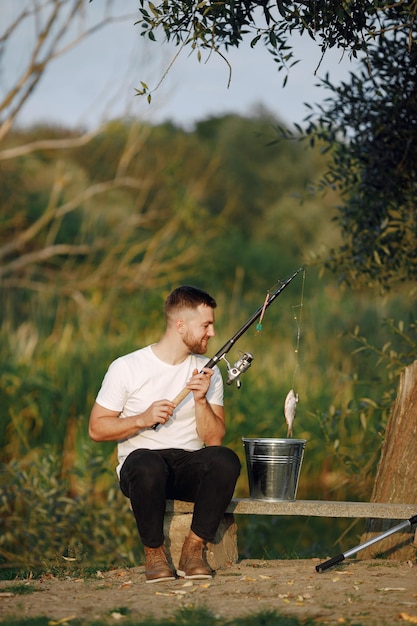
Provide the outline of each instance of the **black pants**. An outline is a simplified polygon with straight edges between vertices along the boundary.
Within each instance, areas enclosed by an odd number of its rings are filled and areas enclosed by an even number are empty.
[[[241,466],[238,457],[231,449],[221,446],[211,446],[195,451],[186,451],[178,449],[167,449],[159,450],[139,449],[132,452],[123,463],[120,474],[120,486],[124,495],[130,499],[140,537],[146,547],[158,547],[164,542],[163,527],[166,499],[177,499],[195,503],[191,528],[193,532],[206,541],[213,541],[219,524],[232,497]]]

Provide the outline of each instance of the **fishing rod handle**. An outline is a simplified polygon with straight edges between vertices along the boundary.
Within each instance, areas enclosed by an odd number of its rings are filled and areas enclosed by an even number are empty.
[[[179,393],[178,393],[176,397],[171,401],[175,404],[175,408],[176,407],[187,397],[190,392],[191,394],[191,390],[186,387]],[[156,423],[158,424],[154,424],[151,428],[155,431],[159,426],[163,425],[160,423]]]
[[[175,408],[176,407],[187,397],[190,392],[191,394],[191,390],[186,387],[180,392],[177,395],[173,400],[172,402],[175,404]]]
[[[326,570],[341,562],[345,559],[345,555],[342,553],[315,567],[316,571],[319,572]]]

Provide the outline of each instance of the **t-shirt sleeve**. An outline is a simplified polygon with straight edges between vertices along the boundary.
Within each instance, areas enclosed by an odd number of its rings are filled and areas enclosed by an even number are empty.
[[[117,411],[121,412],[126,402],[128,395],[127,379],[128,373],[126,368],[124,365],[122,360],[117,359],[112,363],[111,363],[105,375],[100,389],[96,398],[96,402],[101,406],[112,411]]]

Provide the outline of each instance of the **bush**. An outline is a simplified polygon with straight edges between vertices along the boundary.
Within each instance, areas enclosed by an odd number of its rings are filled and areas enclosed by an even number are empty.
[[[106,467],[107,462],[100,453],[96,456],[91,456],[82,471],[76,467],[63,474],[61,456],[52,448],[47,446],[35,450],[30,457],[13,461],[1,467],[0,508],[0,556],[10,565],[21,565],[37,567],[47,564],[60,565],[71,563],[79,565],[85,562],[110,565],[133,564],[142,558],[134,520],[127,501],[121,493],[114,476]]]

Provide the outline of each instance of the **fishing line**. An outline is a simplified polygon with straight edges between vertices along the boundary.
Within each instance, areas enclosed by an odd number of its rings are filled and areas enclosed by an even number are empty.
[[[293,313],[297,328],[296,345],[294,352],[296,356],[296,361],[293,376],[293,384],[292,386],[295,390],[295,381],[298,374],[299,366],[299,352],[301,333],[301,322],[303,305],[304,297],[304,291],[306,271],[307,270],[303,269],[300,304],[293,307]],[[297,309],[300,311],[297,317]]]
[[[259,321],[256,326],[256,330],[258,333],[262,331],[263,325],[262,327],[262,322],[267,305],[269,300],[270,294],[270,290],[268,290],[266,294],[265,300],[260,315]]]
[[[256,334],[260,334],[263,328],[263,324],[262,324],[265,312],[270,300],[271,292],[274,292],[278,284],[279,285],[283,286],[284,283],[281,281],[277,281],[272,289],[268,289],[266,293],[265,299],[261,310],[258,323],[256,325]],[[301,271],[301,267],[299,271]]]

